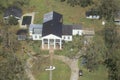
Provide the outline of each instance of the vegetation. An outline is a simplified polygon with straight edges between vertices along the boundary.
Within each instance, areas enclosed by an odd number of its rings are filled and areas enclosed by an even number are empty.
[[[83,38],[84,37],[80,36],[77,35],[73,37],[73,41],[71,42],[65,42],[63,45],[63,50],[61,51],[55,51],[55,54],[69,56],[67,57],[74,58],[79,51],[80,51],[83,46]]]
[[[59,12],[64,15],[64,24],[81,24],[85,27],[88,27],[95,28],[97,34],[98,35],[93,38],[93,40],[90,44],[86,46],[85,54],[81,55],[83,56],[81,57],[86,59],[84,68],[79,67],[83,69],[84,73],[83,78],[82,76],[80,80],[95,79],[98,77],[107,80],[107,76],[108,74],[108,80],[120,80],[120,58],[119,60],[120,52],[120,40],[119,29],[113,22],[114,19],[119,9],[119,2],[120,0],[99,0],[101,1],[95,0],[60,0],[63,2],[61,3],[60,3],[56,0],[12,0],[10,1],[4,0],[0,2],[0,17],[1,17],[5,9],[9,7],[10,6],[18,6],[22,8],[24,13],[25,12],[36,12],[35,21],[35,23],[42,23],[42,18],[44,13],[54,10]],[[16,40],[17,36],[15,34],[17,29],[14,25],[10,25],[11,23],[16,24],[16,22],[14,22],[14,19],[9,19],[9,24],[5,25],[4,26],[3,21],[0,21],[0,29],[2,30],[2,34],[0,38],[0,44],[1,42],[0,49],[0,74],[0,79],[3,80],[26,80],[26,76],[24,72],[24,68],[25,64],[23,60],[22,59],[24,58],[19,58],[19,56],[17,56],[18,52],[21,53],[21,49],[24,47],[28,49],[23,53],[28,53],[28,51],[33,51],[36,53],[40,54],[49,53],[47,52],[41,51],[40,48],[41,43],[36,41],[34,42],[30,41],[26,42],[19,42]],[[72,58],[83,48],[83,37],[78,37],[74,36],[73,42],[69,42],[64,44],[64,49],[61,51],[56,51],[55,53],[60,55],[64,55],[69,57]],[[69,79],[70,71],[66,66],[63,67],[63,63],[59,62],[60,61],[55,61],[55,65],[61,70],[57,70],[52,73],[55,75],[54,79],[58,78],[57,79],[65,78],[65,80]],[[49,64],[47,59],[46,61],[41,62],[41,64],[36,67],[33,68],[33,73],[36,74],[36,78],[39,79],[48,79],[48,72],[43,71],[43,68]],[[102,18],[101,20],[90,20],[85,18],[85,12],[90,9],[93,8],[93,10],[95,6],[95,10],[98,9]],[[101,25],[101,21],[105,19],[106,21],[105,27]],[[89,69],[94,72],[88,72],[87,68],[88,69]],[[107,67],[108,73],[104,71]],[[27,4],[31,4],[27,6],[23,6]],[[104,73],[107,74],[105,75],[100,75]],[[38,70],[42,72],[39,74]],[[102,29],[104,30],[100,32],[101,28]],[[92,7],[90,5],[93,3]],[[62,71],[63,68],[65,71]],[[65,4],[68,3],[69,5]],[[102,67],[105,66],[106,68]],[[85,69],[86,66],[87,69]],[[70,6],[75,6],[73,7]],[[66,76],[63,75],[68,75]]]
[[[99,4],[98,9],[100,10],[101,16],[107,20],[111,20],[112,18],[112,21],[117,14],[119,10],[119,8],[120,6],[118,6],[120,1],[118,0],[101,0],[100,2],[100,6]]]
[[[94,2],[91,0],[66,0],[68,4],[70,4],[70,6],[75,7],[73,6],[80,5],[82,7],[87,7],[87,6],[92,4]],[[61,0],[61,2],[64,2],[65,0]]]
[[[9,19],[7,21],[9,25],[17,25],[18,23],[18,21],[15,17],[11,16],[13,17],[9,17]]]
[[[24,60],[23,60],[18,56],[17,55],[18,51],[21,50],[21,46],[20,42],[17,41],[17,38],[16,33],[17,27],[13,25],[10,24],[15,24],[17,23],[14,20],[16,19],[10,18],[10,19],[7,24],[6,22],[4,23],[1,19],[0,24],[1,33],[0,39],[1,43],[0,48],[0,74],[1,72],[0,76],[0,80],[28,80],[26,75],[25,72],[25,64]],[[1,17],[5,9],[9,7],[10,6],[14,6],[14,4],[17,4],[15,3],[20,1],[13,0],[9,1],[5,0],[4,1],[0,1],[0,17]],[[22,2],[21,0],[20,2]],[[12,23],[11,22],[12,20]]]
[[[24,68],[25,64],[25,62],[19,58],[16,54],[19,49],[20,47],[21,49],[21,47],[20,43],[14,38],[16,37],[14,33],[11,33],[11,29],[9,25],[4,25],[4,28],[2,28],[4,33],[3,34],[5,35],[1,35],[2,41],[0,48],[0,74],[1,72],[0,77],[0,79],[3,80],[14,80],[12,79],[17,80],[27,80]]]
[[[82,69],[83,73],[83,76],[80,76],[79,80],[108,80],[108,79],[107,75],[108,77],[107,68],[104,67],[106,66],[100,65],[99,66],[96,70],[92,71],[94,72],[89,72],[86,68],[82,67],[79,68]]]
[[[49,71],[44,70],[50,66],[49,59],[49,57],[43,58],[45,57],[41,57],[39,56],[37,61],[35,61],[35,65],[34,63],[32,70],[33,70],[34,77],[35,75],[36,80],[42,80],[40,79],[44,80],[49,79]],[[62,79],[63,80],[69,80],[70,78],[70,73],[71,75],[70,71],[71,71],[69,67],[64,63],[60,61],[56,60],[55,61],[54,59],[53,64],[56,68],[57,69],[53,70],[52,75],[53,73],[53,80],[57,80],[55,79],[60,80]]]
[[[92,71],[93,70],[95,70],[98,66],[100,64],[104,63],[104,61],[106,54],[105,56],[106,48],[107,47],[105,47],[103,38],[100,36],[96,35],[92,40],[90,43],[91,44],[86,45],[86,49],[85,52],[84,50],[85,54],[83,54],[82,58],[85,59],[85,64],[83,60],[83,64],[84,63],[86,68]]]
[[[12,79],[17,80],[28,80],[25,73],[24,68],[25,64],[23,64],[24,62],[19,59],[14,53],[9,53],[11,52],[2,51],[4,52],[0,52],[0,71],[1,75],[0,73],[0,79],[3,80],[14,80]]]
[[[0,1],[0,13],[3,13],[5,9],[9,7],[10,6],[15,6],[22,7],[29,4],[29,0],[12,0],[10,1],[6,0],[2,0],[4,1]]]
[[[31,48],[31,52],[32,50],[35,54],[36,55],[42,55],[43,54],[44,55],[49,53],[48,50],[41,50],[41,41],[30,41],[26,43],[28,43],[27,46],[28,44]]]
[[[120,68],[119,64],[119,60],[120,60],[117,56],[119,56],[120,55],[119,50],[120,52],[120,46],[119,45],[120,43],[119,38],[120,40],[120,35],[118,34],[116,25],[113,25],[115,24],[111,22],[107,24],[106,25],[104,31],[104,36],[105,44],[107,48],[107,52],[106,55],[107,55],[105,60],[105,64],[108,69],[109,76],[109,80],[119,80],[120,79],[119,66]]]

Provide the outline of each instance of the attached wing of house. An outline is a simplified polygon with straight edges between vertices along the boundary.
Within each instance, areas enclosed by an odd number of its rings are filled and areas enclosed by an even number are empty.
[[[72,41],[72,32],[73,26],[71,25],[63,25],[62,28],[62,40],[67,41]]]
[[[31,39],[34,40],[41,40],[42,36],[42,26],[43,28],[42,24],[30,24],[29,29],[29,34]]]

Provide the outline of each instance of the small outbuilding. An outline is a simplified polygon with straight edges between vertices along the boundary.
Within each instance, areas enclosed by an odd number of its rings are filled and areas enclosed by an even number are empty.
[[[120,25],[120,11],[118,11],[118,12],[115,16],[114,21],[116,25]]]
[[[18,36],[18,40],[26,40],[27,38],[27,30],[21,29],[17,31],[16,35]]]
[[[22,10],[19,8],[15,6],[11,6],[13,7],[9,7],[5,10],[4,15],[4,19],[8,19],[9,17],[13,17],[19,20],[20,19],[21,19],[22,14]]]
[[[73,27],[72,31],[73,29],[72,33],[73,37],[74,35],[78,35],[81,36],[83,33],[82,25],[78,24],[80,25],[73,25]]]
[[[100,16],[99,11],[93,10],[89,10],[91,11],[87,11],[86,14],[86,18],[91,19],[100,19]]]

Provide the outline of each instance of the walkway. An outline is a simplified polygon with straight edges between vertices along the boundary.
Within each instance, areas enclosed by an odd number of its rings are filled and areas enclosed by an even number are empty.
[[[54,59],[56,59],[60,60],[68,65],[71,69],[71,75],[70,80],[78,80],[79,78],[79,74],[78,76],[79,70],[78,63],[78,59],[69,59],[69,58],[64,56],[54,55]]]
[[[35,58],[31,57],[27,60],[25,68],[25,71],[29,79],[30,80],[35,80],[35,79],[32,73],[31,69],[33,64],[29,63]]]
[[[50,51],[51,54],[49,55],[43,55],[43,57],[47,57],[51,55],[50,62],[51,60],[51,65],[52,63],[52,58],[59,60],[65,63],[70,67],[71,71],[71,75],[70,80],[78,80],[79,78],[79,74],[78,76],[79,70],[78,63],[78,59],[71,59],[67,57],[58,55],[53,55],[54,53]],[[25,69],[26,73],[30,80],[35,80],[34,76],[33,75],[31,69],[32,65],[31,62],[30,64],[31,60],[36,59],[35,57],[31,57],[27,60],[26,64],[26,68]]]

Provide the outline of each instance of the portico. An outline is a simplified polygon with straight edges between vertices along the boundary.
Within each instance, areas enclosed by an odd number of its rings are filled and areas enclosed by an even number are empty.
[[[62,38],[52,34],[42,37],[42,49],[52,49],[50,48],[55,49],[62,49]],[[48,46],[45,46],[46,45]]]

